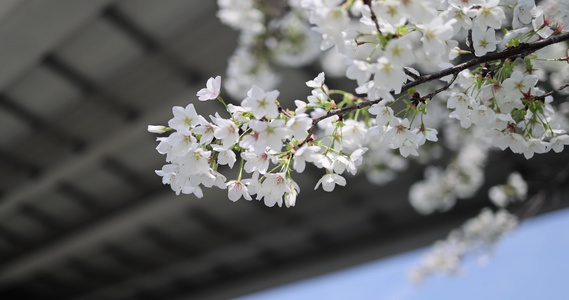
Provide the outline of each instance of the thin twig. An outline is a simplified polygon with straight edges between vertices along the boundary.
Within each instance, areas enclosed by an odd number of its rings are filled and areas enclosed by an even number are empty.
[[[486,69],[481,72],[482,77],[487,77],[485,76],[489,75],[492,77],[494,76],[495,72],[501,68],[504,65],[505,59],[502,59],[498,65],[491,67],[486,68]]]
[[[569,83],[564,85],[563,85],[558,88],[551,91],[540,96],[535,97],[536,100],[540,100],[541,101],[546,100],[544,99],[548,96],[554,95],[553,94],[558,92],[568,87],[569,87]]]
[[[419,78],[420,76],[416,74],[411,72],[411,71],[406,68],[404,68],[404,70],[405,74],[415,80]]]
[[[371,14],[371,18],[375,25],[376,29],[378,32],[378,34],[382,34],[382,33],[379,26],[377,19],[377,17],[374,12],[372,8],[371,1],[372,0],[364,0],[364,4],[368,6],[370,10]]]
[[[473,43],[472,33],[472,29],[469,29],[468,32],[467,40],[469,45],[468,45],[470,50],[473,55],[475,55],[475,51]]]
[[[456,74],[453,74],[453,77],[446,85],[423,97],[420,98],[422,99],[431,99],[439,93],[449,88],[454,82],[457,78],[458,77],[458,73],[454,73]]]
[[[280,106],[280,103],[278,106],[278,110],[279,112],[284,114],[284,115],[290,119],[291,117],[292,119],[292,115],[287,111]]]

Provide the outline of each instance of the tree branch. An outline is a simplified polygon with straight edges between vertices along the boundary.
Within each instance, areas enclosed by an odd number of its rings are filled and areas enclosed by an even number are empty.
[[[472,29],[469,29],[468,32],[467,40],[468,42],[468,46],[472,54],[475,56],[475,51],[473,43],[472,33]]]
[[[382,33],[379,26],[377,19],[377,17],[374,12],[372,8],[371,0],[364,0],[364,4],[368,6],[370,10],[371,14],[371,18],[375,25],[375,27],[378,32],[378,34],[382,34]]]
[[[519,56],[525,56],[547,46],[564,41],[569,40],[569,32],[568,32],[545,39],[529,43],[522,44],[516,47],[508,48],[501,52],[493,52],[480,57],[476,57],[468,61],[431,74],[421,76],[410,82],[402,86],[401,92],[403,92],[420,84],[438,79],[448,75],[455,75],[464,70],[479,64]],[[315,126],[322,120],[335,115],[343,115],[351,111],[368,107],[381,101],[382,98],[375,100],[370,100],[341,108],[328,110],[325,115],[313,118],[313,127],[310,132],[314,131]]]
[[[455,73],[450,81],[444,86],[425,96],[421,97],[423,99],[431,99],[439,93],[449,88],[454,82],[457,78],[458,77],[458,73]]]
[[[538,96],[537,95],[536,100],[540,100],[541,101],[546,100],[544,99],[548,96],[554,95],[553,94],[558,92],[568,87],[569,87],[569,83],[561,86],[557,89],[555,89],[549,92],[544,94],[545,95]]]
[[[409,69],[405,68],[404,69],[405,74],[415,80],[420,77],[418,76],[420,75],[417,75],[411,72]]]

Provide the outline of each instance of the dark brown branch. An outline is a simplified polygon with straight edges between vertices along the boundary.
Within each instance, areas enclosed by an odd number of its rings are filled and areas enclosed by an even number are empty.
[[[469,29],[468,32],[467,40],[468,42],[468,46],[472,54],[475,55],[475,51],[473,43],[472,33],[472,29]]]
[[[479,64],[512,57],[520,56],[524,56],[550,45],[564,41],[569,40],[569,32],[567,32],[556,36],[526,44],[521,44],[520,46],[509,48],[501,52],[490,53],[481,57],[478,57],[463,63],[457,65],[428,75],[422,76],[416,80],[407,84],[402,87],[402,91],[423,83],[449,75],[456,73]]]
[[[468,61],[431,74],[421,76],[414,80],[402,86],[402,92],[426,82],[441,78],[448,75],[455,75],[468,68],[484,63],[519,56],[525,56],[538,50],[550,45],[564,41],[569,40],[569,31],[546,39],[540,40],[530,43],[525,43],[515,47],[509,48],[501,52],[490,53],[483,56],[474,58]],[[379,99],[362,102],[341,108],[328,110],[325,115],[313,118],[313,127],[315,127],[319,121],[335,115],[343,115],[351,111],[368,107],[383,100]]]
[[[279,103],[278,106],[278,110],[279,112],[284,114],[286,117],[290,119],[291,117],[292,119],[292,116],[287,110],[283,109],[281,105]]]
[[[484,69],[481,73],[482,77],[486,78],[489,74],[492,78],[494,76],[495,72],[501,68],[504,65],[505,59],[502,59],[498,65],[492,67],[488,67]]]
[[[545,95],[538,96],[534,99],[542,101],[548,96],[550,96],[568,87],[569,87],[569,83],[561,86],[557,89],[555,89],[549,92],[544,94]]]
[[[377,17],[374,12],[372,8],[371,0],[364,0],[364,4],[368,6],[370,10],[371,16],[371,18],[375,25],[376,29],[378,32],[378,34],[382,34],[381,30],[380,29],[379,25],[377,21]]]
[[[420,76],[413,73],[411,71],[406,68],[404,68],[404,70],[405,74],[415,80],[419,78]]]
[[[458,73],[454,73],[456,74],[453,74],[453,78],[444,86],[438,89],[431,93],[430,93],[423,97],[420,98],[423,99],[431,99],[439,93],[449,88],[454,82],[458,76]]]

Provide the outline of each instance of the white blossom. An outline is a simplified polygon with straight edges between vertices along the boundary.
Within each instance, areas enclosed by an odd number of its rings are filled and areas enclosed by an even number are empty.
[[[444,49],[446,46],[446,41],[451,39],[453,35],[454,31],[452,26],[456,21],[455,19],[451,19],[445,23],[443,19],[439,17],[435,18],[427,24],[417,24],[417,27],[423,32],[423,36],[420,41],[423,42],[423,47],[427,55],[442,55],[441,49]]]
[[[312,119],[306,114],[298,114],[289,119],[289,120],[286,124],[287,127],[291,129],[292,137],[301,140],[307,137],[308,131],[312,125]]]
[[[255,118],[260,119],[264,117],[275,118],[278,116],[278,107],[275,102],[278,96],[279,96],[279,92],[275,90],[267,92],[255,85],[247,92],[247,98],[244,99],[242,103],[242,107],[246,108],[255,115]]]
[[[236,125],[232,120],[223,119],[218,115],[213,119],[217,126],[214,129],[214,138],[221,140],[224,146],[229,147],[238,142],[239,138],[239,130]]]
[[[264,174],[267,170],[269,166],[270,161],[270,157],[268,153],[257,154],[249,152],[241,152],[241,156],[245,161],[244,170],[249,173],[258,172]]]
[[[282,140],[288,138],[291,133],[289,128],[285,127],[284,120],[276,119],[269,122],[253,120],[249,124],[251,128],[255,131],[257,135],[255,145],[254,143],[253,150],[258,154],[263,153],[266,147],[269,147],[273,150],[279,152],[282,147]]]
[[[257,199],[264,198],[264,202],[267,206],[271,207],[277,204],[282,207],[284,193],[292,193],[292,182],[288,179],[284,173],[267,173],[261,187],[257,192]]]
[[[505,14],[503,10],[499,5],[501,0],[489,0],[485,3],[481,3],[476,18],[476,22],[479,28],[484,31],[489,27],[495,29],[499,29],[501,26],[505,18]]]
[[[317,183],[315,187],[316,190],[322,183],[322,187],[324,191],[331,192],[334,190],[336,184],[341,186],[345,186],[346,184],[346,179],[341,176],[337,174],[331,173],[324,175]]]
[[[512,25],[514,29],[519,28],[525,24],[529,24],[532,20],[532,11],[535,7],[535,0],[519,0],[514,8],[513,15],[513,20]]]
[[[483,29],[478,28],[480,27],[475,27],[472,31],[473,46],[475,51],[476,56],[482,56],[489,52],[495,51],[496,47],[495,30],[491,28]]]
[[[184,135],[190,135],[190,129],[195,126],[201,122],[206,121],[202,116],[197,114],[193,104],[188,104],[185,108],[178,106],[173,106],[172,111],[174,116],[175,117],[168,121],[168,125],[172,128]]]
[[[148,125],[147,130],[148,132],[153,133],[164,133],[169,130],[168,129],[166,126],[156,125]]]
[[[247,200],[252,200],[252,199],[247,189],[247,186],[240,181],[237,181],[234,180],[227,182],[228,196],[229,199],[234,202],[238,200],[242,197]]]
[[[317,88],[321,88],[324,84],[325,76],[324,72],[321,72],[312,80],[306,82],[306,84],[308,87]]]
[[[411,65],[415,62],[415,56],[412,50],[412,44],[406,36],[398,39],[393,39],[389,41],[386,47],[385,51],[385,55],[388,60],[396,66],[400,66],[401,67]]]
[[[559,135],[561,136],[556,136],[552,138],[551,139],[549,144],[550,144],[551,149],[552,149],[557,153],[559,153],[564,150],[563,149],[565,145],[569,145],[569,136],[567,135]]]
[[[376,67],[377,67],[374,79],[374,82],[378,87],[383,89],[387,92],[391,90],[395,90],[395,93],[400,93],[402,85],[406,79],[406,76],[403,70],[400,66],[395,65],[385,57],[382,57],[378,59]]]
[[[233,168],[233,166],[236,161],[236,156],[234,152],[230,149],[226,148],[223,146],[214,144],[213,146],[212,144],[212,150],[218,152],[218,156],[217,161],[220,165],[227,165],[231,168]]]
[[[301,147],[294,153],[293,166],[294,170],[300,173],[304,171],[306,162],[314,162],[321,157],[316,154],[320,151],[320,147],[316,146],[310,146],[305,144]]]
[[[215,100],[219,95],[221,86],[221,77],[219,76],[214,77],[216,78],[209,78],[206,84],[206,88],[203,88],[197,92],[198,100],[203,101],[211,100]]]

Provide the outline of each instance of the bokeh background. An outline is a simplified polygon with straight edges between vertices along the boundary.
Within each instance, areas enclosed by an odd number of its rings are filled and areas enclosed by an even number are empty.
[[[294,208],[269,208],[257,200],[229,202],[225,190],[207,190],[203,199],[188,195],[176,196],[153,171],[164,165],[164,157],[155,152],[156,136],[145,131],[148,124],[168,124],[172,106],[194,103],[199,113],[207,116],[222,108],[217,102],[198,102],[195,94],[211,76],[224,75],[227,62],[236,45],[237,34],[216,19],[216,1],[156,0],[2,0],[0,4],[0,299],[215,299],[235,297],[425,246],[446,236],[448,232],[490,204],[484,189],[472,199],[460,201],[449,213],[423,216],[413,210],[406,199],[410,184],[422,178],[424,166],[414,163],[394,181],[382,186],[371,185],[363,175],[349,179],[347,187],[328,193],[312,190],[322,173],[312,168],[295,179],[301,184],[301,193]],[[506,152],[491,154],[484,187],[504,183],[510,171],[517,170],[528,180],[531,195],[541,193],[537,200],[513,208],[523,214],[533,215],[568,206],[567,175],[568,153],[541,155],[529,161]],[[281,103],[291,103],[295,99],[305,99],[311,92],[303,83],[315,77],[321,69],[317,64],[300,69],[282,69]],[[353,83],[335,79],[326,80],[334,88],[353,88]]]

